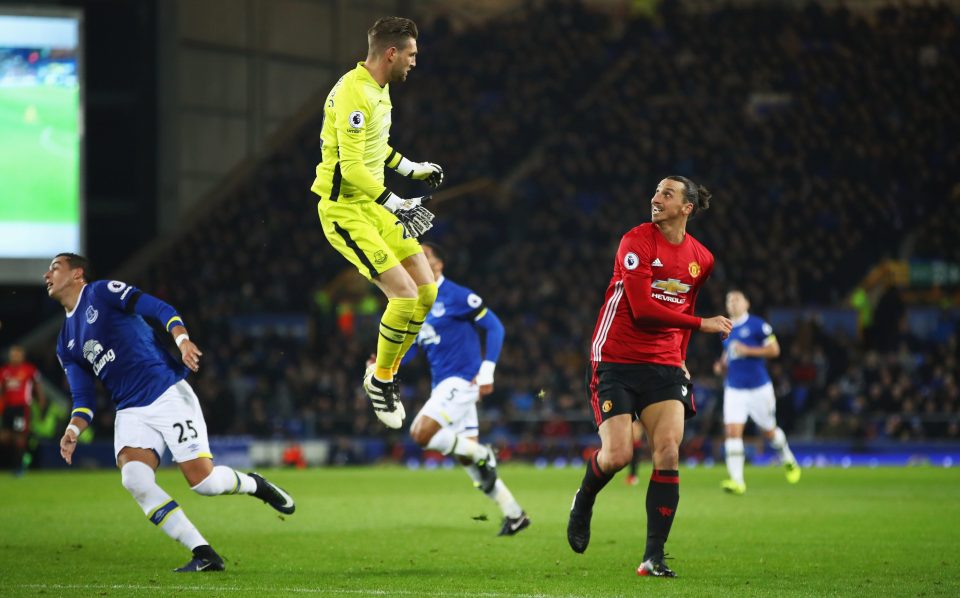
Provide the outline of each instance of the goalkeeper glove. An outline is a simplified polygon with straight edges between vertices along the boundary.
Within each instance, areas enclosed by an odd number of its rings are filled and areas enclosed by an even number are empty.
[[[444,176],[443,169],[438,164],[427,162],[416,163],[411,161],[406,158],[401,159],[395,170],[403,176],[416,180],[424,180],[431,188],[436,189],[442,184]]]
[[[430,200],[430,196],[419,197],[411,199],[403,199],[389,191],[385,191],[381,198],[376,201],[396,215],[408,235],[417,239],[431,228],[434,214],[421,205]]]

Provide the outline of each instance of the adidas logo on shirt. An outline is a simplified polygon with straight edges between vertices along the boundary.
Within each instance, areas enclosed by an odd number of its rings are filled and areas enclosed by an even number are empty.
[[[651,265],[653,267],[663,267],[663,265],[659,258],[655,258]]]

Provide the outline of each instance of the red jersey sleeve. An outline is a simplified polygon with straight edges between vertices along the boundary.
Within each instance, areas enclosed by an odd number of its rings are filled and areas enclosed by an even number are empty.
[[[617,265],[621,268],[624,288],[630,307],[632,316],[639,325],[649,327],[665,327],[695,330],[700,328],[701,318],[673,311],[661,305],[651,297],[652,274],[651,261],[655,248],[649,236],[629,233],[622,238],[617,254]]]
[[[680,348],[681,354],[681,359],[685,362],[686,360],[687,350],[692,331],[690,328],[686,330],[684,330]],[[704,284],[711,274],[714,264],[712,254],[710,254],[711,259],[706,268],[702,279],[700,285]],[[690,308],[691,312],[695,310],[696,300],[701,287],[699,285],[694,291],[691,297]]]

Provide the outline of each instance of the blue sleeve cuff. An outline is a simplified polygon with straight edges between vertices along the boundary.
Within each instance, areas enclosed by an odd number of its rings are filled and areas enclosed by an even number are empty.
[[[89,408],[83,407],[78,407],[73,409],[71,413],[71,417],[78,417],[85,420],[88,424],[92,423],[93,415],[93,410]]]

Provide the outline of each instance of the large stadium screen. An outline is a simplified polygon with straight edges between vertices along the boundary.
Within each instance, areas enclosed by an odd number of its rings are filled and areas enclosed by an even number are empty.
[[[0,283],[38,282],[52,255],[65,251],[82,252],[82,201],[81,180],[82,136],[80,13],[73,11],[33,14],[0,8]]]

